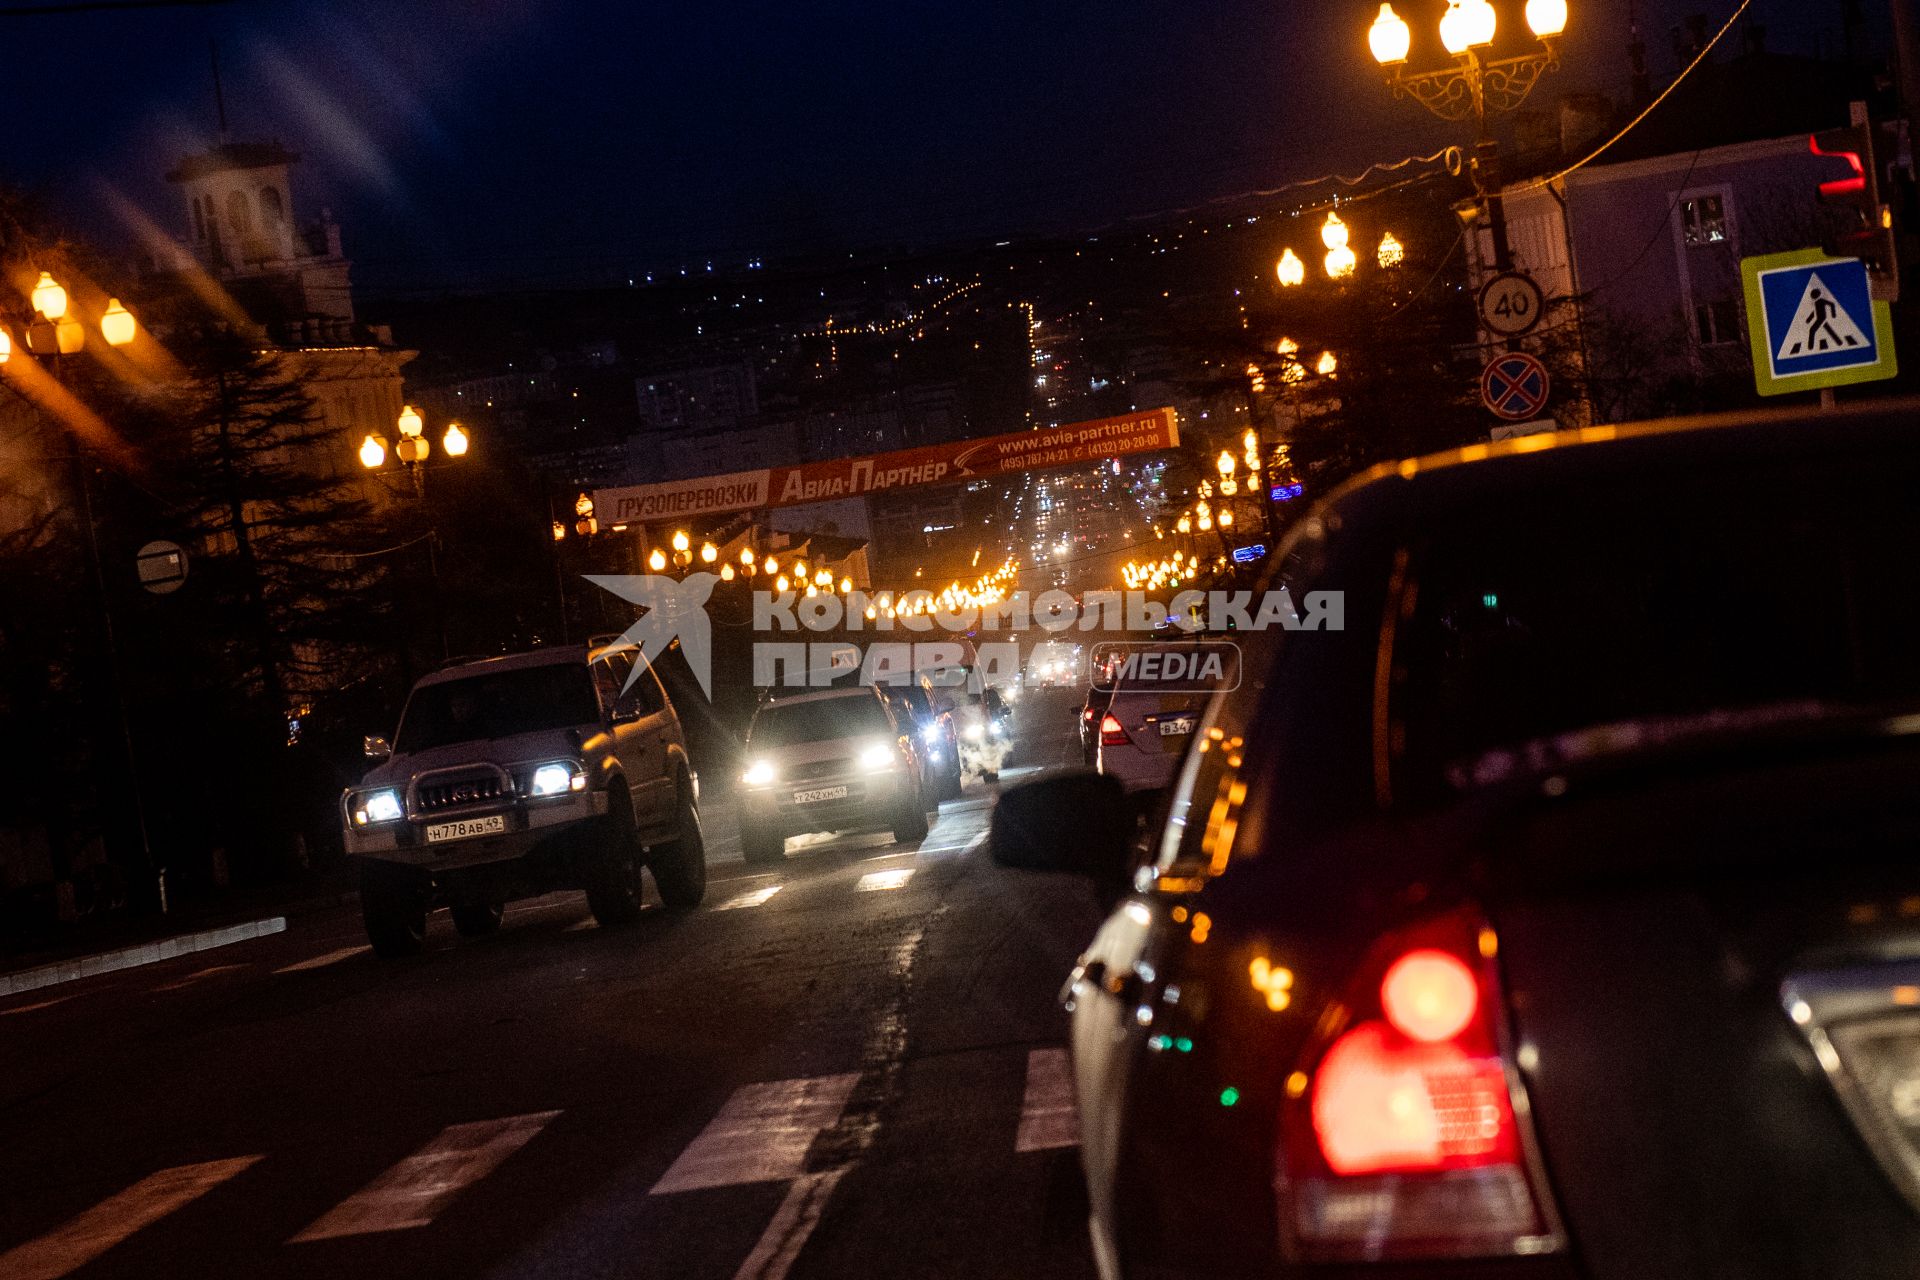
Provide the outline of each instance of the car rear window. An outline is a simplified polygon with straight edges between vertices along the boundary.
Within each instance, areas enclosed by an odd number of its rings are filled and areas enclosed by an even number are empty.
[[[1416,610],[1395,648],[1394,738],[1405,785],[1443,794],[1522,769],[1547,740],[1597,726],[1675,720],[1772,708],[1895,709],[1920,704],[1920,512],[1903,467],[1838,475],[1736,474],[1682,478],[1625,500],[1587,494],[1516,499],[1499,510],[1448,522],[1412,553],[1410,579]]]
[[[891,735],[892,726],[882,705],[871,695],[777,704],[761,709],[756,715],[749,732],[749,745],[757,749],[875,734]]]
[[[395,751],[411,753],[462,742],[494,739],[597,723],[600,714],[591,679],[584,663],[560,663],[480,674],[419,686],[409,699],[396,738]]]

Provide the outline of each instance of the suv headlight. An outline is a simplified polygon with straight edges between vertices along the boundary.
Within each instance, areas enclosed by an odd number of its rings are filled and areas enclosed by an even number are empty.
[[[884,771],[894,767],[896,760],[893,748],[885,744],[874,744],[863,749],[859,758],[860,765],[866,770],[872,772]]]
[[[587,778],[584,770],[579,764],[572,762],[553,762],[540,765],[532,773],[529,786],[529,795],[536,798],[560,795],[585,790],[587,783]]]
[[[386,789],[362,794],[357,797],[353,809],[353,818],[355,825],[360,826],[397,821],[404,817],[404,808],[398,790]]]
[[[742,776],[743,784],[750,787],[768,786],[774,782],[776,774],[772,762],[761,760],[752,763]]]
[[[937,746],[944,740],[944,729],[939,723],[931,723],[923,727],[921,734],[922,740],[926,745]]]

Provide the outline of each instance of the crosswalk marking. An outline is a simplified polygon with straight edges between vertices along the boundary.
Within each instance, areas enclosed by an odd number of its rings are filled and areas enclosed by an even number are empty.
[[[464,1189],[483,1178],[534,1137],[561,1112],[551,1111],[450,1126],[424,1147],[377,1178],[289,1240],[294,1243],[427,1226]]]
[[[859,1076],[857,1072],[838,1075],[751,1084],[738,1089],[709,1124],[680,1155],[649,1193],[661,1194],[792,1178],[802,1175],[807,1152],[817,1134],[838,1119]]]
[[[178,1210],[256,1163],[262,1156],[252,1155],[171,1168],[156,1172],[89,1209],[52,1232],[0,1255],[0,1275],[10,1280],[54,1280],[84,1266],[146,1226]]]
[[[1021,1118],[1016,1141],[1016,1151],[1021,1153],[1079,1146],[1079,1134],[1071,1069],[1065,1049],[1050,1048],[1030,1050]]]
[[[370,946],[362,945],[342,948],[312,958],[287,965],[273,971],[275,977],[292,973],[309,971],[329,966],[370,951]]]
[[[862,892],[892,890],[904,887],[914,874],[914,868],[897,868],[868,873],[860,877],[855,886],[856,891]]]
[[[745,892],[718,904],[713,909],[717,911],[723,911],[750,908],[762,905],[779,892],[783,886],[778,884]]]
[[[803,1175],[792,1184],[787,1196],[752,1251],[736,1272],[735,1280],[784,1280],[805,1244],[820,1221],[825,1206],[848,1166],[843,1165],[831,1170]]]

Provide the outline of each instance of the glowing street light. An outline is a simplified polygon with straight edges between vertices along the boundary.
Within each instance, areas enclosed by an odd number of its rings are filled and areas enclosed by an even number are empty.
[[[1389,230],[1383,237],[1377,249],[1377,263],[1383,269],[1391,269],[1399,266],[1405,261],[1405,247]]]
[[[706,564],[712,564],[717,560],[718,550],[712,542],[704,542],[700,549],[700,560]]]
[[[684,530],[676,530],[672,536],[671,544],[675,552],[687,552],[691,546],[689,534]]]
[[[1369,32],[1369,44],[1374,57],[1382,66],[1391,66],[1403,63],[1407,60],[1411,45],[1411,32],[1407,23],[1395,13],[1390,3],[1384,3]]]
[[[1216,470],[1224,480],[1231,478],[1235,473],[1237,465],[1236,461],[1229,451],[1223,450],[1216,460]]]
[[[358,451],[359,460],[366,469],[375,470],[384,464],[387,454],[387,445],[384,439],[376,435],[369,434],[365,438]]]
[[[1338,372],[1338,360],[1331,351],[1324,351],[1321,356],[1315,369],[1321,376],[1332,377]]]
[[[471,438],[461,425],[457,423],[450,423],[443,439],[443,448],[450,457],[462,457],[467,453]]]
[[[134,317],[117,298],[111,298],[100,322],[102,335],[111,347],[120,347],[130,344],[136,336],[137,325]]]
[[[1529,0],[1525,11],[1529,27],[1536,36],[1543,40],[1556,38],[1564,33],[1569,17],[1569,8],[1567,0]]]
[[[1325,262],[1326,271],[1331,278],[1344,279],[1351,276],[1357,267],[1357,257],[1349,246],[1350,235],[1349,230],[1336,212],[1330,211],[1321,232],[1322,239],[1328,250]]]
[[[68,308],[68,295],[66,290],[55,281],[49,272],[42,271],[30,295],[33,307],[47,321],[56,323],[66,316]]]
[[[656,547],[649,554],[647,563],[650,570],[655,574],[664,572],[667,566],[667,560],[663,551]]]
[[[6,363],[11,359],[12,349],[12,338],[4,329],[0,329],[0,366]]]
[[[422,436],[424,429],[424,419],[415,407],[408,405],[402,409],[397,421],[397,426],[401,437],[409,439],[416,439]]]
[[[1284,287],[1296,287],[1304,284],[1306,273],[1305,264],[1289,246],[1284,252],[1277,266],[1277,273],[1280,284]]]
[[[1497,26],[1497,15],[1489,0],[1450,0],[1449,9],[1440,21],[1440,34],[1442,43],[1449,53],[1459,56],[1467,53],[1469,49],[1485,47],[1493,43]]]

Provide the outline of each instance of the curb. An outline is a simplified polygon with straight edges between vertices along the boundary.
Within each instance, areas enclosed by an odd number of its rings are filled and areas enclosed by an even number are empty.
[[[282,915],[196,933],[186,934],[8,974],[0,974],[0,997],[24,993],[97,975],[119,971],[282,932],[287,928],[287,917]]]

